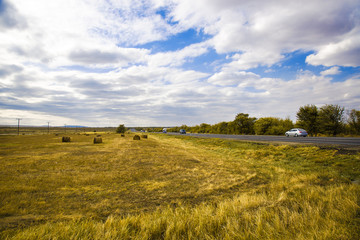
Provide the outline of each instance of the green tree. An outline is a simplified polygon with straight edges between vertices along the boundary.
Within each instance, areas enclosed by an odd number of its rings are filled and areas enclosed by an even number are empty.
[[[254,129],[254,125],[256,120],[256,118],[250,118],[249,115],[250,114],[238,113],[234,121],[235,127],[235,133],[238,134],[253,134],[255,133]]]
[[[265,117],[257,120],[254,125],[254,129],[256,134],[259,135],[267,135],[271,134],[269,132],[270,127],[273,125],[274,118],[269,117]]]
[[[276,135],[281,135],[286,134],[284,133],[292,128],[294,128],[294,123],[288,118],[284,119],[279,119],[279,123],[278,123]]]
[[[321,106],[319,113],[319,120],[320,128],[321,132],[326,134],[335,136],[340,133],[342,132],[344,125],[344,107],[342,107],[338,105],[326,105],[322,107]]]
[[[205,123],[201,123],[203,124],[200,124],[199,131],[197,132],[202,133],[209,133],[211,130],[211,125]]]
[[[212,126],[212,132],[218,134],[228,134],[228,122],[221,122],[219,123],[218,123]]]
[[[293,122],[289,119],[282,119],[271,117],[265,117],[257,120],[254,125],[254,129],[256,134],[259,135],[282,135],[288,130],[294,127]]]
[[[297,113],[297,119],[296,126],[300,128],[304,128],[311,136],[317,135],[319,129],[318,114],[319,116],[318,109],[315,105],[307,105],[299,108],[299,110]]]
[[[228,123],[228,134],[236,134],[236,125],[234,121],[232,121]]]
[[[360,111],[354,109],[353,108],[349,114],[348,125],[349,123],[351,133],[360,135]]]
[[[125,124],[121,124],[117,127],[116,132],[117,133],[125,133],[126,129],[124,125]]]

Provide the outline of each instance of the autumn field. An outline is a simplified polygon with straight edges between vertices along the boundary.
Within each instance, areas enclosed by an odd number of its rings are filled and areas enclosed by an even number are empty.
[[[0,135],[0,239],[7,239],[360,239],[360,154],[358,149],[338,149],[308,145],[245,142],[228,140],[192,138],[187,136],[170,136],[163,134],[151,134],[139,141],[133,141],[133,134],[119,135],[105,132],[68,132],[72,142],[61,143],[62,134]],[[103,144],[93,144],[93,137],[101,134]]]

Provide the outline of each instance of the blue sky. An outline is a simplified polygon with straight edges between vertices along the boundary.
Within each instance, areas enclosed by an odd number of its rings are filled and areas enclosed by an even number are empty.
[[[269,116],[296,120],[296,113],[301,105],[314,104],[320,107],[326,104],[338,104],[348,109],[360,109],[360,4],[358,0],[310,0],[301,1],[269,0],[240,1],[228,0],[149,0],[145,1],[115,0],[102,1],[38,0],[1,0],[0,8],[0,125],[17,124],[16,118],[21,118],[24,125],[63,125],[114,126],[121,124],[129,126],[157,126],[192,125],[233,120],[238,113],[247,113],[256,118]]]

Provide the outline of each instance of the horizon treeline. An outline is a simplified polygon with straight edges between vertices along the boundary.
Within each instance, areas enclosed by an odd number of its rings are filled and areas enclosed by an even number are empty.
[[[192,127],[184,125],[167,129],[168,132],[179,132],[180,129],[184,129],[188,132],[195,133],[233,134],[260,135],[283,135],[292,128],[302,128],[306,130],[310,136],[319,136],[360,135],[360,111],[355,109],[348,110],[338,105],[328,104],[319,108],[315,105],[307,105],[300,107],[297,113],[297,119],[295,123],[291,120],[289,118],[283,119],[275,117],[266,117],[258,118],[252,117],[245,113],[241,113],[237,114],[234,120],[229,122],[222,122],[212,125],[204,123]]]

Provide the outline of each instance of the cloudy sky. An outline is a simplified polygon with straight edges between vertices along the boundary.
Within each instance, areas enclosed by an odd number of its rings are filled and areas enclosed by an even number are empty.
[[[296,113],[301,105],[314,104],[320,107],[325,104],[338,104],[348,109],[360,109],[360,0],[354,0],[250,0],[62,0],[0,0],[0,125],[17,123],[16,118],[22,118],[23,125],[63,125],[116,126],[121,123],[127,126],[154,126],[195,125],[203,122],[213,124],[222,121],[232,121],[237,113],[247,113],[254,117],[271,116],[296,120]]]

